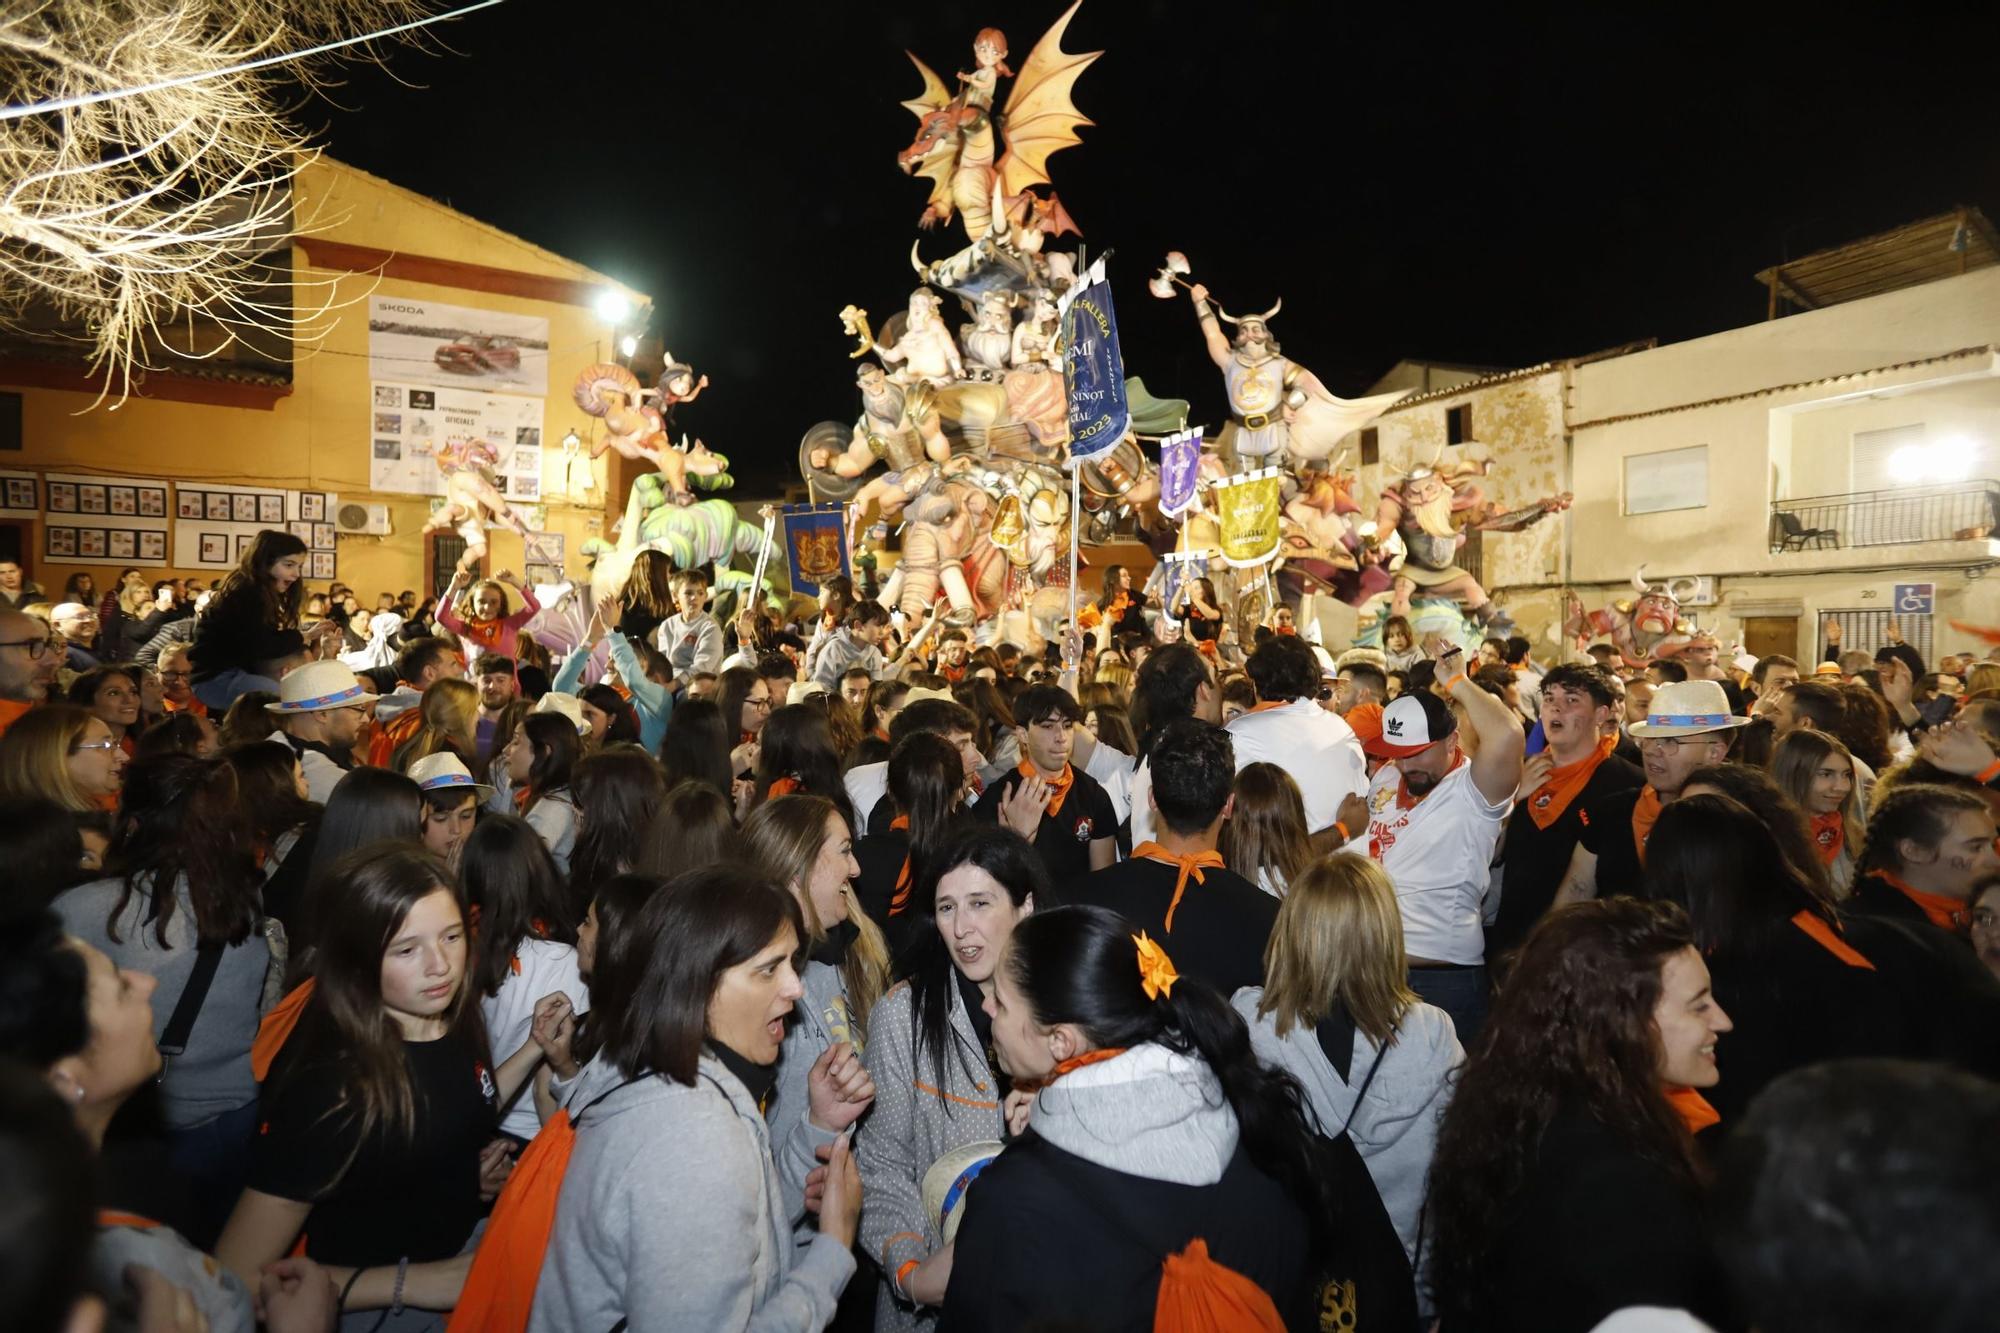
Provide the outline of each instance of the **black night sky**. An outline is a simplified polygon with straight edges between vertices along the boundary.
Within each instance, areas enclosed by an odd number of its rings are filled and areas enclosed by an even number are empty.
[[[1967,202],[2000,217],[2000,114],[1990,64],[2000,20],[1965,11],[1714,10],[1494,7],[1476,13],[1246,0],[1198,5],[1152,0],[1085,0],[1066,46],[1108,52],[1078,83],[1076,102],[1096,123],[1050,170],[1093,255],[1109,245],[1127,365],[1157,394],[1193,398],[1197,421],[1219,419],[1220,389],[1185,300],[1155,301],[1144,285],[1167,249],[1181,249],[1228,309],[1286,303],[1273,328],[1291,354],[1340,392],[1356,393],[1401,357],[1512,368],[1647,337],[1676,341],[1763,318],[1759,268]],[[881,317],[901,307],[915,280],[906,259],[928,188],[894,166],[916,123],[898,103],[921,90],[906,46],[944,75],[970,66],[974,31],[1003,27],[1015,69],[1063,7],[1054,0],[798,6],[745,3],[586,6],[515,0],[442,29],[454,53],[391,52],[398,78],[363,72],[319,115],[332,154],[650,292],[667,345],[714,381],[678,421],[731,456],[752,494],[789,474],[804,429],[857,408],[837,311],[852,301]],[[964,244],[956,225],[924,240],[931,260]]]

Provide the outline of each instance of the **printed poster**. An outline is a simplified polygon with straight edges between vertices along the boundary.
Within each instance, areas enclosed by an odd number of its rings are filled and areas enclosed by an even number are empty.
[[[100,476],[49,472],[43,478],[42,561],[53,563],[108,564],[138,567],[165,567],[168,563],[168,482],[161,479]],[[28,492],[9,481],[13,499],[28,500]]]
[[[546,318],[449,305],[418,298],[371,296],[369,300],[370,379],[443,388],[489,389],[543,397],[547,395],[549,326]]]
[[[512,500],[537,504],[541,499],[543,399],[461,388],[436,388],[416,384],[375,382],[372,386],[369,478],[371,491],[443,496],[445,486],[435,458],[441,446],[480,438],[488,442],[499,456],[495,485]]]

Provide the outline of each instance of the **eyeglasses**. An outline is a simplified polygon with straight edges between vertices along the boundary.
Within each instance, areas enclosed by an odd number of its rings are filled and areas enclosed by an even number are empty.
[[[112,737],[99,741],[74,743],[70,748],[72,753],[91,751],[109,751],[119,747],[120,742]]]
[[[1641,750],[1654,750],[1667,755],[1675,755],[1684,745],[1709,744],[1713,738],[1705,735],[1698,735],[1684,738],[1672,737],[1635,737]]]
[[[157,674],[163,682],[182,681],[191,681],[191,672],[185,671],[162,671]]]
[[[30,660],[39,660],[52,648],[62,645],[65,641],[56,637],[9,641],[0,644],[0,648],[27,648]]]
[[[760,699],[745,699],[745,705],[752,707],[767,710],[771,709],[773,705],[772,700],[768,697]]]

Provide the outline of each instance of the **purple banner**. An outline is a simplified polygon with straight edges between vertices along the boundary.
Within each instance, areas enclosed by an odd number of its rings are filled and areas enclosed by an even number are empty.
[[[1196,427],[1190,430],[1165,437],[1161,443],[1161,487],[1160,509],[1166,517],[1177,517],[1195,501],[1199,473],[1202,427]]]

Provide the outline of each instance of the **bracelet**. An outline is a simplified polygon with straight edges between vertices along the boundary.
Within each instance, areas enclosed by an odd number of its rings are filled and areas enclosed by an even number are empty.
[[[1343,844],[1352,840],[1352,835],[1343,822],[1337,819],[1333,825],[1334,829],[1340,834]]]
[[[344,1312],[346,1303],[360,1276],[367,1270],[363,1268],[356,1268],[339,1292],[336,1307],[336,1315]]]
[[[1982,784],[1987,784],[2000,777],[2000,759],[1980,771],[1975,777],[1975,780]]]
[[[912,1259],[906,1261],[897,1268],[895,1276],[896,1284],[904,1289],[907,1295],[907,1279],[910,1273],[920,1265],[920,1261]]]
[[[1468,673],[1462,672],[1445,682],[1443,689],[1448,693],[1459,683],[1469,681]]]
[[[403,1300],[403,1293],[409,1265],[409,1258],[405,1256],[399,1260],[390,1309],[391,1316],[400,1316],[404,1309]]]

